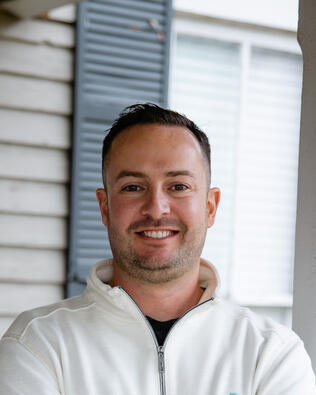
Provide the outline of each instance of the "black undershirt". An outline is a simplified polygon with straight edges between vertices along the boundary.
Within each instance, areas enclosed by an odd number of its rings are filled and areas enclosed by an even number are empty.
[[[172,326],[177,320],[177,318],[166,321],[158,321],[148,316],[146,316],[153,329],[157,339],[159,346],[163,346],[163,344],[168,333]]]
[[[147,319],[151,325],[156,336],[159,346],[163,346],[163,344],[167,336],[169,331],[173,325],[178,319],[178,318],[173,319],[166,321],[158,321],[152,318],[153,317],[146,316]],[[205,288],[202,287],[201,288],[204,292]],[[215,299],[212,296],[211,300]]]

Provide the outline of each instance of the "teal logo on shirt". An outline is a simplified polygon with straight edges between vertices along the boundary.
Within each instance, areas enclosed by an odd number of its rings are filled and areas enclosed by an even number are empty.
[[[233,393],[228,394],[230,395],[239,395],[237,393],[233,392]]]

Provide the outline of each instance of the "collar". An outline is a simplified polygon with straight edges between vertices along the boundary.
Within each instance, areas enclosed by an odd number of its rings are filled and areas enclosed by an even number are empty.
[[[117,295],[118,287],[112,287],[108,284],[112,278],[113,272],[113,258],[100,261],[93,266],[87,278],[87,288],[86,293],[88,294],[97,291],[98,295],[104,297]],[[211,298],[216,296],[216,292],[220,286],[220,280],[216,269],[213,264],[202,258],[200,258],[199,285],[205,289],[199,301],[199,304]]]

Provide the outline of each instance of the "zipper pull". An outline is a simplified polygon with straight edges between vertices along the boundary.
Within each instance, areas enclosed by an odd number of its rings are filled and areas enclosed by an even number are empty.
[[[159,366],[159,370],[160,372],[164,372],[165,368],[164,363],[164,354],[163,349],[164,348],[160,347],[158,349]]]

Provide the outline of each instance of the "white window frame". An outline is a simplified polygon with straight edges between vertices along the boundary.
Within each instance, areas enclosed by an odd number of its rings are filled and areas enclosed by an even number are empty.
[[[243,136],[241,132],[245,121],[245,105],[247,98],[247,79],[249,62],[251,47],[258,47],[263,49],[274,50],[291,54],[301,55],[301,49],[297,41],[296,32],[277,29],[254,25],[238,23],[180,11],[175,11],[173,23],[171,45],[170,70],[169,76],[170,80],[169,86],[172,87],[173,73],[175,69],[173,66],[176,52],[176,39],[178,34],[186,34],[191,36],[211,39],[240,45],[241,55],[240,114],[237,132],[239,136],[236,156],[239,157],[239,149]],[[278,308],[283,307],[288,309],[292,309],[293,299],[293,295],[291,294],[275,297],[267,297],[256,300],[255,298],[243,300],[237,297],[234,291],[234,268],[232,263],[230,270],[230,275],[228,287],[230,291],[228,297],[240,304],[255,307]],[[237,193],[234,217],[234,227],[238,221],[238,195]],[[233,258],[234,256],[234,247],[238,242],[238,237],[235,236],[233,242]],[[237,162],[236,178],[238,184],[238,164]],[[236,263],[236,258],[231,260]]]

